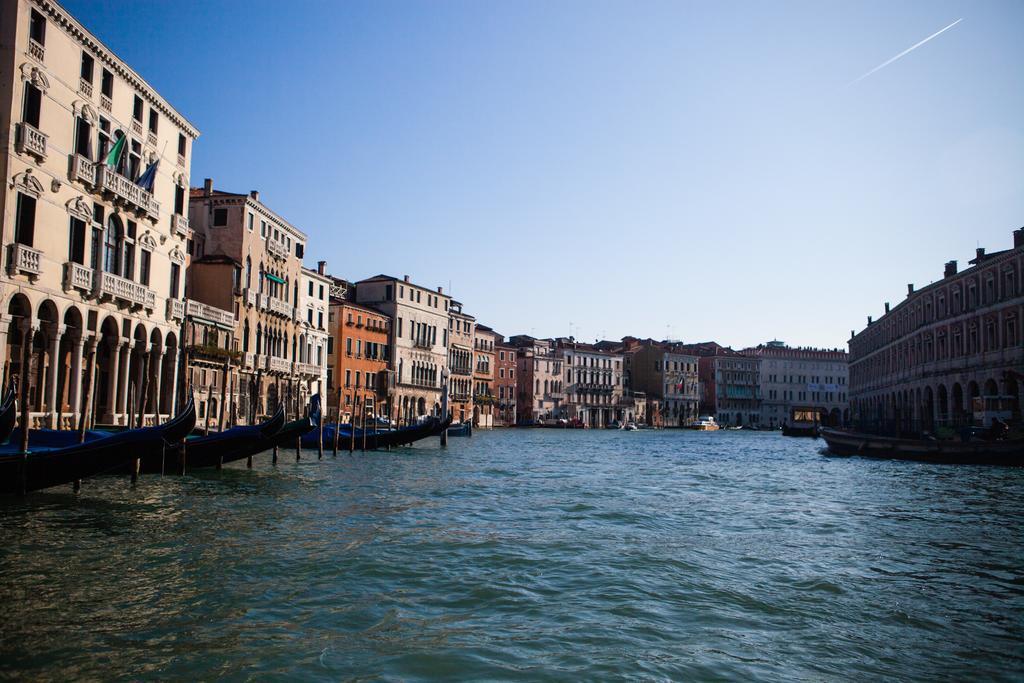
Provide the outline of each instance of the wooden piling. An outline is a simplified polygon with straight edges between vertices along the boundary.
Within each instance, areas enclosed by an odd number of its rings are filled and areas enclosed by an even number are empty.
[[[339,388],[338,397],[338,407],[336,413],[336,418],[333,441],[333,457],[337,457],[341,423],[342,401],[342,396],[341,391]]]

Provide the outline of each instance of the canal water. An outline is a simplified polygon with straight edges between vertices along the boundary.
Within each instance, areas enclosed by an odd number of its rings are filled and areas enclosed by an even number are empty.
[[[776,433],[505,430],[407,450],[295,460],[287,451],[276,468],[263,456],[251,472],[242,467],[181,478],[143,477],[133,489],[124,478],[91,479],[79,496],[67,488],[0,503],[0,678],[406,680],[650,680],[1021,679],[1024,661],[1024,471],[1011,469],[943,466],[823,457],[819,441],[785,438]]]

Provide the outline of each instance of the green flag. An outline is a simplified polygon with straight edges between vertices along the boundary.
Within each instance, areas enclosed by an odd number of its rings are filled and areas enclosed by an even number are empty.
[[[105,160],[106,165],[112,168],[116,168],[124,149],[126,140],[126,136],[122,135],[113,146],[109,152]]]

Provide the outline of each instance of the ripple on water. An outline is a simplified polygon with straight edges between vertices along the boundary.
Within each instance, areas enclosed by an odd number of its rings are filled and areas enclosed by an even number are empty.
[[[479,433],[442,451],[429,444],[394,451],[271,463],[264,454],[251,471],[240,465],[184,478],[143,477],[135,489],[116,477],[89,480],[80,496],[66,488],[0,503],[0,601],[6,612],[0,635],[0,676],[14,678],[292,678],[329,680],[488,679],[559,680],[572,679],[1011,679],[1023,669],[1020,540],[1024,535],[1024,477],[1020,470],[939,467],[822,457],[817,444],[772,434],[728,433],[511,430]]]

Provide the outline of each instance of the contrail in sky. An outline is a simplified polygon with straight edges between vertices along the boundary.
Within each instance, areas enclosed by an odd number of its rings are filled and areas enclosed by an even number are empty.
[[[960,18],[952,23],[915,44],[909,48],[903,51],[876,67],[862,75],[850,83],[849,85],[855,84],[894,62],[943,33],[962,21],[964,19]]]

